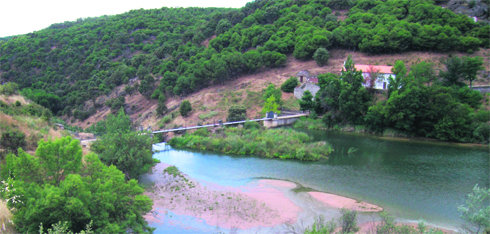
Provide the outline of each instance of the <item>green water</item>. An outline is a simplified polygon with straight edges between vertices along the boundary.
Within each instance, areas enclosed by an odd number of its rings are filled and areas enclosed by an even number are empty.
[[[461,147],[448,144],[441,144],[385,140],[371,137],[319,131],[308,132],[317,139],[328,140],[335,150],[328,160],[317,162],[304,162],[285,160],[275,160],[252,157],[233,157],[222,155],[173,150],[153,155],[165,163],[175,165],[183,172],[205,183],[209,182],[229,186],[240,186],[258,178],[272,178],[289,180],[317,190],[333,193],[359,199],[382,206],[393,215],[402,219],[417,220],[422,219],[430,223],[458,228],[461,223],[457,209],[475,184],[485,187],[489,187],[489,155],[488,148]]]

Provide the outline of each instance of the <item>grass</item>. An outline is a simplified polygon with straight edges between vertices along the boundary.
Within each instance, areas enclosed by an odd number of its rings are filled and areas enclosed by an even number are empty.
[[[293,96],[283,101],[283,103],[282,108],[288,110],[295,111],[299,111],[300,109],[299,100]]]
[[[180,171],[179,171],[177,167],[173,166],[170,166],[168,167],[163,170],[163,172],[173,176],[174,177],[182,177],[182,175]]]
[[[219,113],[215,111],[210,111],[212,112],[204,113],[199,115],[199,119],[203,121],[211,118],[219,114]]]

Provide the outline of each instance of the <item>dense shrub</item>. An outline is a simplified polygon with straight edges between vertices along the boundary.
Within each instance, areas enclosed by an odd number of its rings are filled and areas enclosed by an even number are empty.
[[[184,117],[187,117],[192,110],[192,108],[190,102],[188,100],[184,100],[181,104],[179,110],[180,114]]]
[[[328,51],[324,48],[318,48],[315,52],[313,56],[313,58],[316,62],[318,66],[323,66],[327,64],[330,57],[330,55]]]
[[[281,86],[281,90],[284,92],[290,93],[294,92],[294,88],[296,88],[296,87],[299,83],[298,79],[295,77],[291,77],[285,81]]]
[[[231,106],[228,111],[227,121],[230,122],[241,121],[246,119],[247,118],[246,113],[246,108],[243,106]]]

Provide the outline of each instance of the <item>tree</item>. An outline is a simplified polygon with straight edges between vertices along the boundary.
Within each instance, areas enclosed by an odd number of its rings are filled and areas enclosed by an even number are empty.
[[[454,85],[458,86],[462,86],[464,85],[463,81],[465,80],[470,82],[470,88],[472,83],[476,78],[477,73],[482,69],[483,59],[480,57],[465,57],[467,56],[459,57],[451,56],[443,62],[446,67],[446,71],[441,71],[440,76],[443,80],[444,84],[448,86]]]
[[[42,140],[38,143],[38,147],[36,151],[36,155],[39,159],[39,163],[45,168],[46,172],[45,176],[52,179],[55,184],[59,185],[60,181],[67,175],[79,171],[81,167],[82,152],[79,141],[70,137],[63,137],[65,138],[60,138],[53,141],[47,141]]]
[[[91,145],[91,150],[99,154],[101,161],[108,165],[114,165],[125,174],[126,179],[137,179],[142,174],[147,173],[154,163],[151,150],[152,141],[149,134],[142,134],[139,132],[135,132],[131,132],[115,134],[108,134],[104,135],[98,140]]]
[[[217,35],[221,34],[225,32],[232,27],[232,26],[229,20],[225,19],[221,19],[218,23],[216,27],[216,33]]]
[[[307,111],[312,110],[314,106],[313,97],[313,96],[310,91],[306,90],[303,94],[303,95],[300,101],[300,109],[303,111]]]
[[[39,231],[41,225],[42,230],[51,228],[56,229],[60,221],[70,232],[79,232],[91,226],[95,233],[122,233],[131,230],[135,232],[150,232],[151,228],[147,224],[142,215],[151,210],[152,202],[147,196],[143,195],[143,190],[135,179],[126,181],[123,173],[114,166],[106,166],[99,159],[97,155],[90,153],[84,157],[84,164],[81,163],[81,147],[78,141],[68,136],[54,141],[40,142],[39,144],[43,149],[36,150],[36,158],[20,150],[18,156],[10,154],[1,166],[1,174],[2,180],[6,181],[9,190],[0,190],[0,195],[9,201],[8,206],[13,210],[14,222],[18,231],[24,233],[35,233]],[[54,183],[56,179],[60,179],[59,183]]]
[[[262,111],[264,114],[272,111],[273,112],[278,114],[280,113],[279,108],[279,104],[277,103],[274,95],[271,95],[266,101],[264,104]]]
[[[246,109],[244,106],[240,106],[236,105],[235,106],[231,106],[228,111],[228,115],[227,120],[228,122],[241,121],[246,119],[247,118],[246,113]]]
[[[490,227],[490,207],[489,203],[490,195],[490,189],[480,188],[477,184],[473,188],[472,192],[468,194],[464,205],[460,205],[458,208],[462,218],[477,227],[476,232],[473,228],[469,228],[471,232],[480,233],[481,229],[485,233],[489,231]]]
[[[266,101],[270,96],[274,96],[275,100],[275,102],[281,105],[281,100],[282,94],[281,90],[276,88],[274,84],[271,84],[267,86],[267,88],[262,92],[264,92],[263,96],[263,100]]]
[[[7,152],[11,152],[12,153],[17,154],[19,148],[22,148],[26,146],[25,135],[21,132],[17,130],[8,130],[4,132],[1,134],[0,145],[1,146],[7,150]]]
[[[415,82],[432,84],[436,79],[436,75],[435,75],[433,67],[433,63],[423,61],[419,63],[411,66],[409,75],[410,79],[414,80]]]
[[[109,165],[114,165],[125,174],[127,179],[138,178],[139,175],[146,173],[153,164],[151,148],[152,142],[149,134],[142,134],[138,132],[131,131],[131,123],[128,116],[124,114],[123,110],[121,109],[117,116],[109,116],[105,124],[106,125],[105,134],[98,140],[91,145],[91,149],[100,155],[100,160]]]
[[[163,115],[167,110],[167,108],[165,104],[166,100],[166,96],[162,93],[160,93],[158,99],[158,105],[156,111],[158,115]]]
[[[187,100],[185,100],[181,103],[179,111],[180,111],[180,112],[183,117],[187,117],[192,110],[192,107],[189,101]]]
[[[483,64],[483,58],[481,57],[463,57],[463,64],[465,69],[464,72],[464,80],[469,81],[470,83],[470,88],[472,87],[472,83],[476,78],[477,72],[484,69]]]
[[[297,78],[295,77],[291,77],[285,81],[281,86],[281,89],[283,92],[292,93],[296,87],[299,83]]]
[[[318,66],[323,66],[327,64],[330,57],[330,55],[328,51],[324,48],[318,48],[315,52],[313,56],[313,58],[316,62]]]

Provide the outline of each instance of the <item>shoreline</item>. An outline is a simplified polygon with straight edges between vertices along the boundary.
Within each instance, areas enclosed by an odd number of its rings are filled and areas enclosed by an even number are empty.
[[[317,216],[316,212],[312,213],[312,209],[316,211],[320,210],[330,217],[337,217],[341,208],[355,210],[361,213],[378,213],[384,209],[378,206],[338,195],[316,191],[294,192],[299,185],[293,182],[275,179],[258,179],[244,186],[230,187],[208,184],[204,186],[186,175],[173,176],[163,172],[169,165],[160,163],[154,166],[150,175],[154,184],[145,192],[154,202],[151,212],[144,216],[148,222],[157,225],[163,223],[167,212],[173,213],[177,215],[189,216],[201,221],[207,225],[224,229],[245,231],[278,228],[283,231],[289,226],[296,225],[304,222],[309,223]]]
[[[447,141],[442,141],[437,139],[431,138],[416,137],[400,136],[385,134],[387,135],[380,135],[367,132],[363,131],[358,131],[353,128],[355,127],[345,127],[340,129],[326,128],[311,129],[305,128],[298,128],[290,127],[293,129],[305,130],[310,131],[322,131],[338,133],[368,137],[389,141],[406,142],[425,144],[429,144],[443,146],[448,146],[469,148],[488,149],[490,148],[490,144],[472,143],[451,142]]]

